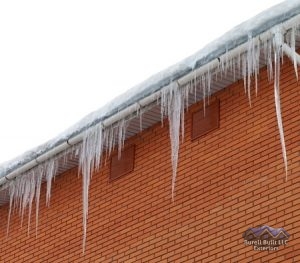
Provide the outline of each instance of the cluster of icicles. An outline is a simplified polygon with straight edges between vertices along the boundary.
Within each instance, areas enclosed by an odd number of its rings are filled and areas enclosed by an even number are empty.
[[[219,62],[217,67],[208,69],[199,75],[196,70],[193,78],[186,83],[180,85],[180,81],[175,81],[161,89],[159,102],[161,106],[161,115],[162,121],[167,115],[169,123],[169,131],[171,143],[171,163],[173,171],[172,176],[172,198],[174,198],[180,140],[180,135],[183,139],[184,133],[184,113],[185,109],[189,104],[189,96],[195,96],[200,93],[204,101],[209,98],[211,91],[211,83],[231,73],[240,72],[237,76],[233,75],[235,80],[242,78],[244,79],[244,87],[251,107],[251,87],[254,86],[257,93],[258,85],[258,75],[261,62],[267,65],[269,80],[274,79],[274,89],[275,103],[283,157],[286,172],[287,174],[287,160],[280,106],[280,95],[279,91],[280,67],[283,54],[282,48],[284,39],[295,55],[295,35],[298,31],[293,27],[287,34],[283,35],[279,26],[266,34],[265,40],[249,35],[246,51],[233,56],[230,51],[218,58]],[[117,144],[120,155],[125,140],[126,128],[130,120],[130,116],[127,118],[121,120],[109,127],[105,127],[100,123],[89,129],[85,132],[83,141],[79,146],[64,152],[60,155],[79,154],[80,164],[80,168],[82,173],[83,191],[83,249],[85,249],[86,243],[86,238],[88,214],[88,205],[89,187],[93,169],[99,169],[103,155],[109,156]],[[38,223],[41,183],[45,180],[47,184],[46,203],[49,206],[51,191],[51,183],[55,175],[59,165],[59,155],[29,171],[22,176],[18,177],[8,185],[10,200],[7,233],[9,230],[9,224],[12,212],[17,210],[21,217],[21,225],[23,222],[24,211],[28,208],[28,231],[30,226],[32,207],[34,200],[36,209],[36,228]],[[142,109],[138,109],[134,117],[140,116],[142,121]],[[296,59],[294,56],[295,71],[297,76],[297,66]],[[255,85],[250,84],[254,79]]]

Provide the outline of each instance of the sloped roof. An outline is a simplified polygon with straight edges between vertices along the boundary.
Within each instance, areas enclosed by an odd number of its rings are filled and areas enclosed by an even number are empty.
[[[114,115],[144,98],[160,90],[174,81],[196,70],[217,59],[231,50],[247,42],[250,36],[255,37],[275,26],[288,20],[300,13],[300,3],[296,0],[289,0],[268,9],[249,20],[235,27],[231,30],[205,47],[189,57],[163,71],[158,73],[114,99],[103,107],[87,116],[61,134],[45,143],[37,147],[32,149],[10,161],[1,164],[0,169],[0,178],[10,173],[16,169],[31,161],[39,156],[44,154],[66,141],[102,121]]]

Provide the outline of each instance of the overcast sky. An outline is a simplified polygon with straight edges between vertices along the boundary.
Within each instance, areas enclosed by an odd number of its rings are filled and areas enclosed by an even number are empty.
[[[196,0],[184,0],[180,1],[158,0],[140,1],[126,0],[92,1],[84,0],[18,1],[0,1],[0,84],[1,92],[0,115],[1,120],[0,139],[0,163],[15,157],[30,149],[51,139],[92,111],[96,110],[116,96],[154,74],[194,53],[210,42],[235,26],[267,8],[281,2],[274,0],[228,1],[212,0],[208,1]]]

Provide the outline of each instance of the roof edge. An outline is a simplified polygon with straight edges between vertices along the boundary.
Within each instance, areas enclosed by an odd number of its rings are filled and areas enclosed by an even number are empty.
[[[234,28],[202,49],[198,52],[175,65],[151,77],[115,99],[97,111],[90,114],[63,133],[42,145],[35,148],[12,160],[4,163],[0,167],[0,178],[4,178],[9,174],[26,165],[33,162],[37,165],[36,159],[47,155],[56,148],[60,149],[64,149],[70,146],[67,142],[79,136],[92,127],[112,117],[120,112],[125,110],[134,104],[142,100],[159,91],[166,86],[170,85],[173,81],[177,81],[191,73],[195,70],[204,67],[221,56],[234,50],[248,41],[249,36],[256,37],[269,30],[276,25],[281,24],[293,19],[296,15],[300,14],[300,5],[299,1],[290,0],[292,1],[286,1],[267,10]]]

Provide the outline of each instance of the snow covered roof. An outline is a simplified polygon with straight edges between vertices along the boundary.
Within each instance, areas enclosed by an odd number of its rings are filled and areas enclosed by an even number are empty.
[[[8,162],[2,163],[0,167],[0,178],[4,177],[16,169],[46,153],[54,148],[76,136],[96,124],[105,120],[146,97],[160,90],[172,82],[181,78],[191,72],[204,66],[237,47],[247,42],[250,36],[253,38],[267,31],[271,28],[288,20],[300,13],[300,5],[299,1],[290,0],[270,8],[249,20],[237,26],[196,53],[180,62],[153,76],[119,96],[98,110],[93,112],[58,136],[50,140],[44,144],[32,149],[27,152]]]
[[[300,20],[300,1],[289,0],[267,10],[234,28],[193,55],[153,76],[119,96],[103,107],[87,116],[61,134],[44,144],[39,146],[0,166],[0,204],[7,201],[8,191],[10,196],[10,207],[16,198],[26,200],[21,204],[26,207],[28,203],[28,191],[37,191],[42,180],[47,181],[47,201],[49,201],[52,176],[79,164],[83,174],[84,240],[85,238],[88,197],[88,189],[90,181],[90,173],[93,167],[99,165],[103,151],[110,153],[115,144],[119,145],[119,150],[125,139],[135,134],[161,120],[163,116],[168,116],[170,125],[173,176],[172,177],[172,192],[174,192],[176,176],[180,128],[184,124],[180,121],[184,113],[184,108],[195,102],[194,97],[198,101],[222,89],[239,79],[243,78],[250,102],[251,76],[257,77],[260,67],[266,65],[270,67],[275,60],[274,69],[276,108],[284,161],[287,168],[284,138],[278,94],[277,69],[280,69],[280,57],[283,50],[294,62],[295,66],[300,63],[300,58],[295,52],[296,47],[300,46],[299,30]]]

